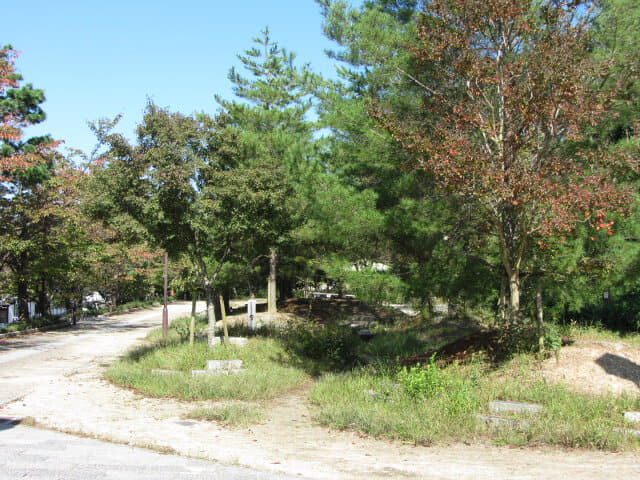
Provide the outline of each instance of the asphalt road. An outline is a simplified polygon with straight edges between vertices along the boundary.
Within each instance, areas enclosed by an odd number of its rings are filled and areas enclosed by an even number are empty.
[[[94,362],[104,363],[122,350],[122,345],[137,338],[143,337],[149,329],[161,325],[162,317],[162,307],[110,317],[104,317],[80,320],[77,326],[65,329],[0,339],[0,406],[21,397],[31,391],[34,386],[48,381],[53,377],[70,374],[77,369]],[[189,313],[191,309],[190,303],[177,303],[169,305],[169,318],[172,319]],[[100,342],[101,348],[96,351],[94,340],[99,339],[112,339],[111,345],[106,342]]]
[[[17,424],[10,419],[0,418],[0,479],[110,479],[235,479],[275,479],[298,478],[171,455],[33,428]],[[161,325],[162,308],[103,318],[82,320],[77,326],[68,329],[37,333],[18,337],[0,339],[0,406],[19,399],[33,390],[36,386],[46,384],[56,377],[68,376],[92,363],[106,366],[130,344],[145,336],[150,329]],[[171,319],[190,313],[191,303],[177,303],[169,306],[169,317]]]
[[[296,479],[302,478],[266,472],[235,466],[230,466],[172,455],[168,455],[142,449],[108,443],[86,438],[80,438],[56,432],[37,429],[0,421],[0,480],[32,479],[61,480],[133,480],[267,480]]]

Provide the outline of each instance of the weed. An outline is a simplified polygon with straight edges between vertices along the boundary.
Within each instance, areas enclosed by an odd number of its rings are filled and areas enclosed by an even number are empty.
[[[187,418],[198,420],[215,421],[227,426],[246,426],[252,424],[259,423],[265,420],[265,414],[263,409],[257,405],[239,404],[230,404],[228,405],[220,405],[209,408],[196,409],[188,413]]]

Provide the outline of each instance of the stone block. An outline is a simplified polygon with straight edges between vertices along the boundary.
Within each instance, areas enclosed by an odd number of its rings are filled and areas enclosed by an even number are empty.
[[[243,360],[207,360],[207,370],[227,370],[238,369],[242,368]]]
[[[513,429],[526,428],[528,425],[528,423],[523,421],[519,421],[512,419],[505,418],[493,416],[481,415],[476,415],[477,419],[484,422],[488,427],[502,429]]]
[[[640,423],[640,412],[634,411],[629,411],[631,412],[626,412],[624,413],[624,417],[628,422],[639,423]]]
[[[246,369],[239,368],[235,369],[221,370],[192,370],[192,376],[204,376],[202,375],[210,376],[227,375],[231,375],[241,373],[246,371]]]
[[[151,371],[151,375],[156,376],[157,376],[178,375],[182,373],[182,372],[174,370],[158,369],[152,369]]]
[[[248,343],[248,338],[244,337],[229,337],[228,342],[229,345],[233,345],[237,346],[242,347],[246,346]]]
[[[541,412],[542,408],[540,405],[517,402],[501,401],[494,401],[489,403],[489,409],[494,413],[510,413],[517,414],[521,413],[530,414],[537,414]]]

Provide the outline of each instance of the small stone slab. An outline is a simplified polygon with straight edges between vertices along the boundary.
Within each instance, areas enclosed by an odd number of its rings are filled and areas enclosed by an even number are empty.
[[[500,428],[513,428],[511,429],[525,428],[528,426],[528,422],[505,418],[501,417],[482,415],[476,415],[475,417],[479,420],[485,422],[489,427]]]
[[[248,338],[244,337],[229,337],[228,342],[229,345],[240,346],[238,347],[243,347],[248,345]],[[223,341],[224,343],[224,338]]]
[[[239,369],[219,370],[192,370],[192,376],[204,376],[202,375],[210,376],[225,375],[229,375],[241,373],[246,371],[246,369],[243,369]]]
[[[632,436],[640,438],[640,430],[627,429],[623,429],[617,428],[619,429],[615,429],[615,431],[623,435]]]
[[[534,404],[524,403],[519,402],[499,401],[493,401],[489,403],[489,409],[494,413],[516,413],[537,414],[541,412],[542,406]]]
[[[214,371],[223,370],[227,370],[238,369],[242,368],[243,360],[207,360],[207,370],[216,370]]]
[[[640,423],[640,412],[634,411],[629,411],[631,412],[626,412],[624,413],[624,417],[628,422],[639,423]]]
[[[373,334],[370,330],[366,329],[362,329],[358,331],[358,335],[361,339],[366,341],[371,339],[374,335]]]
[[[209,339],[209,347],[212,348],[213,348],[222,343],[220,338],[218,337],[213,337]]]
[[[174,370],[160,369],[152,369],[151,371],[151,375],[157,376],[178,375],[182,373],[182,372]]]

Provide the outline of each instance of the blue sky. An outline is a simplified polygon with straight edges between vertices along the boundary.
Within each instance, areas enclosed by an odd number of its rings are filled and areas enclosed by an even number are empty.
[[[219,108],[213,94],[232,99],[231,85],[226,76],[230,67],[239,65],[236,55],[251,47],[253,39],[268,25],[273,39],[288,50],[296,53],[299,64],[309,62],[314,71],[334,77],[334,62],[325,56],[324,51],[335,47],[322,33],[322,19],[319,6],[312,0],[187,0],[167,2],[162,0],[56,1],[31,0],[27,2],[12,2],[11,7],[3,8],[3,24],[0,44],[10,44],[21,53],[16,66],[26,82],[45,90],[47,121],[26,131],[27,136],[45,133],[65,142],[65,146],[90,152],[96,142],[86,124],[97,119],[123,114],[118,130],[131,138],[149,97],[160,106],[187,113],[198,111],[213,113]]]

